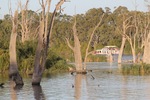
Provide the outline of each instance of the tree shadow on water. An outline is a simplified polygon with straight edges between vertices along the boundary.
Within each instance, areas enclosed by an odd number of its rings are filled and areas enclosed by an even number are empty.
[[[33,90],[34,94],[34,96],[35,100],[46,100],[43,92],[42,89],[41,85],[32,85]]]

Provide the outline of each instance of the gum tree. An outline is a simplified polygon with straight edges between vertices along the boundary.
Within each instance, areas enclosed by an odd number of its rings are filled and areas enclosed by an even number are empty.
[[[10,62],[9,71],[9,75],[12,80],[17,84],[15,85],[23,85],[24,84],[21,76],[19,73],[18,68],[17,59],[16,54],[17,56],[16,51],[16,40],[17,36],[18,22],[18,11],[15,11],[14,16],[11,17],[12,23],[12,30],[10,39],[9,50]]]
[[[143,37],[142,35],[143,39],[142,38],[143,42],[144,50],[143,58],[143,62],[147,64],[150,64],[150,57],[149,59],[150,55],[150,51],[149,53],[150,47],[150,29],[149,31],[150,23],[150,5],[149,7],[150,3],[150,2],[147,1],[149,0],[144,0],[148,3],[149,13],[148,11],[147,15],[144,25],[145,23],[144,28]]]
[[[32,78],[32,85],[40,85],[41,79],[42,79],[42,75],[45,69],[45,64],[47,56],[47,52],[49,47],[50,37],[52,33],[52,29],[54,21],[55,16],[57,11],[60,10],[61,6],[65,1],[66,0],[60,0],[57,4],[52,14],[52,16],[50,20],[50,22],[48,25],[48,16],[49,18],[48,14],[50,9],[51,0],[46,0],[44,3],[44,0],[39,1],[42,9],[40,21],[40,26],[38,34],[38,44],[36,50],[35,58],[34,63],[34,70]],[[47,12],[46,10],[47,7]]]
[[[82,58],[81,50],[81,46],[80,42],[81,43],[79,39],[79,36],[76,34],[78,34],[77,31],[78,33],[76,26],[77,28],[76,15],[75,18],[75,22],[74,22],[72,30],[73,30],[74,45],[74,46],[71,45],[68,38],[66,38],[67,44],[73,52],[74,53],[75,65],[77,74],[78,73],[82,73],[82,74],[86,73],[86,63],[88,55],[92,54],[93,52],[94,51],[89,51],[89,48],[95,32],[96,30],[100,25],[104,16],[104,14],[102,14],[100,20],[97,24],[96,27],[95,25],[93,29],[92,27],[92,33],[90,34],[87,46],[85,52],[84,65],[82,65],[82,61],[83,63]]]
[[[77,35],[76,22],[76,16],[75,19],[72,30],[73,30],[74,43],[74,47],[72,46],[71,45],[69,42],[68,38],[66,38],[67,43],[71,50],[73,51],[75,60],[76,72],[78,73],[82,73],[87,71],[83,70],[82,60],[81,49],[81,45],[79,39]]]

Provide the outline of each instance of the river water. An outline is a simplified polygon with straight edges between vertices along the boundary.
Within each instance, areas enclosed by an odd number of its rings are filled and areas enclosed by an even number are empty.
[[[41,83],[41,86],[32,86],[31,83],[31,77],[25,77],[24,80],[25,85],[22,87],[14,87],[14,84],[7,79],[9,78],[0,77],[0,82],[4,82],[4,88],[0,88],[0,100],[150,100],[150,76],[137,76],[127,75],[125,76],[120,73],[121,68],[115,63],[108,63],[103,62],[99,63],[88,63],[87,66],[88,69],[92,69],[92,72],[88,72],[88,74],[86,75],[72,75],[69,73],[67,73],[51,75],[44,76]]]

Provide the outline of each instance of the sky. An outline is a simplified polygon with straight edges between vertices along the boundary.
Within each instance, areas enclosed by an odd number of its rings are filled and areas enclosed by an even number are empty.
[[[89,9],[94,8],[100,8],[100,7],[104,9],[105,7],[109,7],[112,11],[119,6],[124,6],[128,8],[130,10],[135,10],[136,5],[137,6],[137,10],[142,11],[148,11],[147,7],[147,3],[143,0],[70,0],[70,2],[65,2],[62,7],[63,8],[65,8],[63,12],[62,13],[70,15],[74,15],[76,11],[76,14],[82,14],[86,13]],[[18,2],[17,4],[17,1],[19,0],[0,0],[0,19],[2,19],[4,15],[9,14],[9,1],[11,1],[12,11],[12,12],[16,9],[17,9]],[[36,11],[40,9],[39,0],[30,0],[28,8],[34,11]],[[52,0],[51,9],[52,12],[55,6],[59,0]],[[26,0],[21,0],[23,4]],[[150,0],[147,0],[149,1],[150,1]]]

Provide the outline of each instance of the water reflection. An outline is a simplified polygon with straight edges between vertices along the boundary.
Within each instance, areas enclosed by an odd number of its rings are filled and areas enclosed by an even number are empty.
[[[118,64],[118,70],[120,74],[122,71],[122,64]]]
[[[83,96],[82,94],[83,90],[84,92],[83,94],[85,94],[85,92],[84,90],[87,88],[85,87],[86,85],[86,75],[78,74],[76,74],[75,79],[75,99],[77,100],[81,100],[81,96],[82,98]],[[84,86],[84,87],[83,88],[83,86]]]
[[[128,93],[127,88],[127,78],[128,77],[124,76],[122,78],[122,91],[121,92],[123,100],[127,100],[127,91]]]
[[[76,100],[79,100],[81,96],[81,87],[82,79],[82,75],[81,74],[77,74],[75,77],[75,96]]]
[[[33,85],[32,88],[33,88],[34,96],[35,100],[46,100],[44,94],[42,90],[42,87],[39,85]]]
[[[14,82],[12,81],[10,81],[10,88],[11,96],[11,100],[17,100],[17,94],[15,89],[13,88],[16,86]]]

